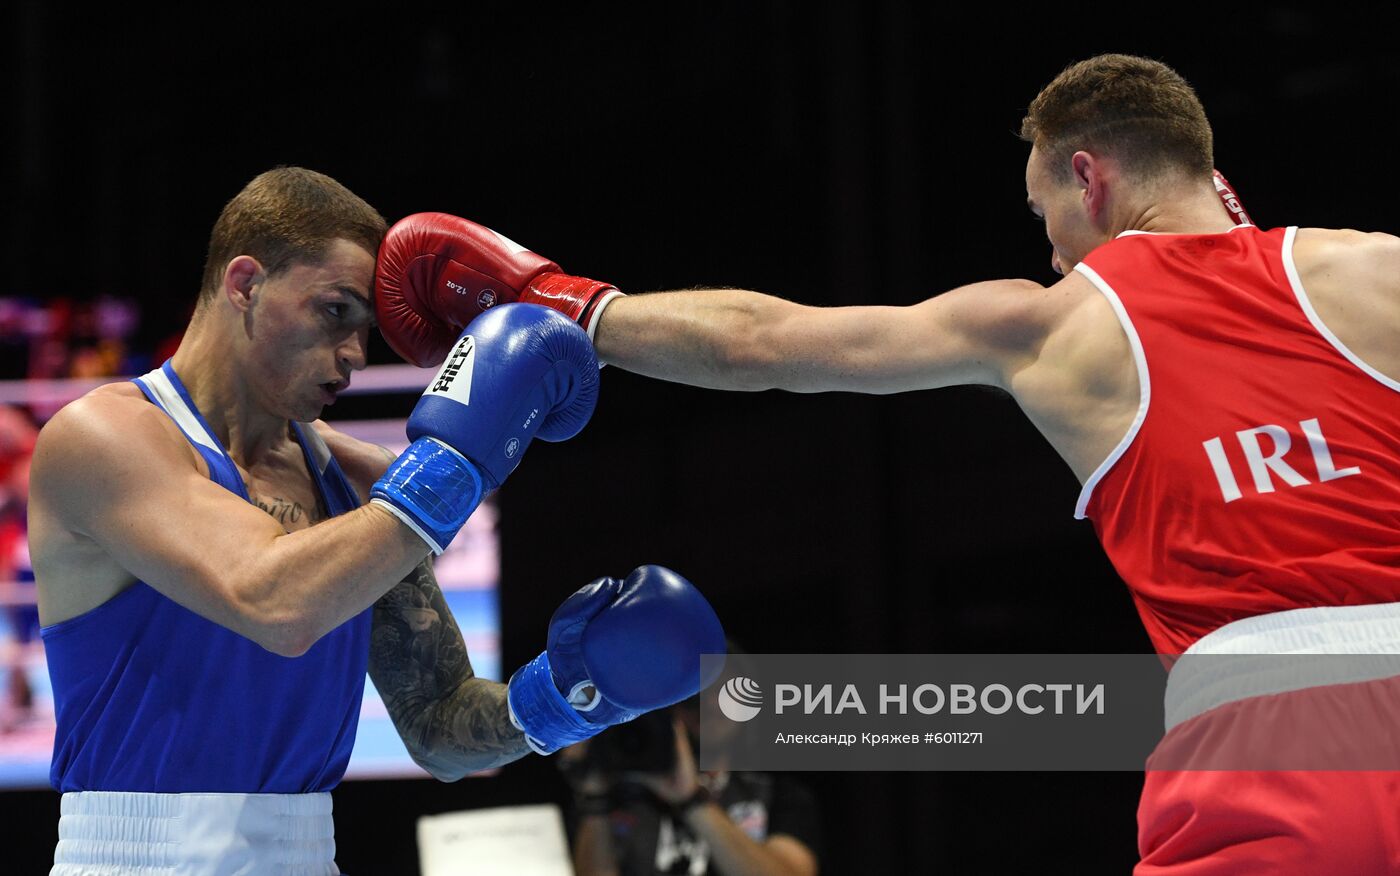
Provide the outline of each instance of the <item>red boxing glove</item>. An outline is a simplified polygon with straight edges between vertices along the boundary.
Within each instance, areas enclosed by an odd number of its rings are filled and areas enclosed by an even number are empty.
[[[417,366],[428,367],[441,363],[464,327],[483,311],[496,304],[518,301],[546,305],[576,320],[592,337],[604,306],[621,292],[611,285],[562,273],[558,265],[524,248],[492,230],[462,218],[442,213],[419,213],[404,218],[390,228],[380,248],[376,273],[376,309],[381,332],[396,353]]]

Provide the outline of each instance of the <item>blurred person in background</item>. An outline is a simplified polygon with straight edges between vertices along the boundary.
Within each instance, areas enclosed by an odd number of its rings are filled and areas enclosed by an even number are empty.
[[[807,787],[788,774],[697,769],[695,753],[698,749],[699,699],[692,698],[664,711],[653,713],[561,752],[560,765],[574,795],[573,865],[578,876],[652,876],[656,874],[684,874],[688,876],[812,876],[819,872],[820,822],[816,799]]]

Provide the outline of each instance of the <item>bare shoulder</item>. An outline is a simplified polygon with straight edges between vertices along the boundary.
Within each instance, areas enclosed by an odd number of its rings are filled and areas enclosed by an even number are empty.
[[[1009,317],[1023,319],[1041,311],[1046,302],[1047,287],[1028,279],[999,279],[973,283],[952,289],[934,297],[930,301],[956,302],[969,316],[992,322],[1003,322]]]
[[[99,386],[66,405],[49,421],[49,425],[62,426],[80,420],[95,418],[101,420],[113,415],[120,417],[125,410],[134,415],[137,405],[151,406],[137,386],[130,382],[118,382]]]
[[[1031,339],[1037,341],[1032,361],[1038,372],[1054,374],[1054,383],[1079,387],[1096,396],[1121,393],[1123,370],[1118,365],[1130,352],[1120,321],[1109,298],[1100,291],[1088,277],[1077,271],[1070,271],[1059,281],[1030,298],[1023,321],[1034,330]]]
[[[102,487],[140,476],[164,466],[187,466],[192,470],[203,468],[203,461],[187,442],[174,422],[129,382],[102,386],[63,407],[39,432],[31,472],[31,488],[34,498],[62,517],[81,517],[82,510],[93,508]]]
[[[920,305],[955,333],[996,349],[1031,352],[1045,336],[1068,313],[1075,296],[1074,283],[1063,280],[1049,287],[1028,279],[1001,279],[974,283],[953,289],[932,298]]]
[[[1047,289],[1032,281],[1008,279],[973,283],[942,292],[909,307],[874,306],[834,308],[791,306],[788,324],[777,323],[780,337],[761,343],[773,361],[818,363],[806,373],[781,363],[776,370],[785,377],[774,385],[797,391],[851,391],[883,394],[970,384],[1006,386],[1006,375],[1014,373],[1035,350],[1047,326]]]
[[[396,456],[384,447],[357,439],[335,429],[323,421],[317,420],[312,425],[316,432],[325,442],[344,473],[363,501],[367,500],[370,488],[387,469]]]
[[[1400,380],[1400,345],[1395,342],[1400,333],[1400,238],[1384,233],[1369,233],[1351,230],[1299,229],[1293,254],[1299,277],[1317,317],[1346,348],[1373,369],[1394,380]]]
[[[137,455],[133,449],[164,455],[177,452],[186,458],[195,456],[174,422],[157,407],[149,402],[135,385],[128,383],[101,386],[63,407],[40,430],[35,452],[35,477],[50,471],[71,471],[73,467],[90,470],[93,465],[114,458]]]
[[[1383,232],[1370,232],[1351,229],[1299,228],[1295,246],[1305,246],[1320,253],[1338,253],[1355,252],[1361,250],[1388,254],[1393,257],[1400,252],[1400,237]]]
[[[1046,290],[1048,299],[1043,306],[1047,310],[1046,317],[1056,325],[1078,314],[1082,315],[1086,309],[1095,311],[1106,310],[1111,312],[1113,308],[1104,292],[1085,274],[1077,270],[1072,270]]]
[[[1294,259],[1307,286],[1309,279],[1326,281],[1334,279],[1346,283],[1376,284],[1393,292],[1400,289],[1400,237],[1381,232],[1365,232],[1347,229],[1300,228],[1294,244]]]
[[[1004,335],[1004,341],[1018,345],[1039,340],[1069,317],[1086,301],[1099,298],[1089,281],[1077,272],[1071,272],[1049,286],[1027,279],[1004,279],[980,282],[952,290],[939,298],[957,297],[961,299],[961,309],[967,319],[980,323],[989,331]]]
[[[1068,334],[1076,336],[1090,329],[1085,318],[1087,312],[1103,316],[1099,311],[1112,313],[1106,301],[1085,276],[1073,270],[1048,287],[1031,280],[1000,280],[974,284],[955,291],[968,293],[969,300],[965,310],[969,318],[981,324],[982,333],[1000,347],[1020,352],[1023,363],[1039,358],[1052,338]]]
[[[1048,332],[1074,319],[1076,314],[1081,314],[1086,307],[1098,310],[1101,305],[1107,306],[1107,301],[1103,295],[1086,276],[1078,271],[1071,270],[1050,286],[1041,288],[1039,294],[1029,296],[1027,318],[1039,327]]]

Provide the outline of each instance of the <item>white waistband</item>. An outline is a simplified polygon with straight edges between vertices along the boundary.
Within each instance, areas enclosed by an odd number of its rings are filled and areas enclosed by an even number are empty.
[[[301,876],[333,876],[339,872],[335,864],[331,794],[170,794],[127,792],[70,792],[62,795],[59,839],[51,876],[107,876],[111,874],[140,874],[144,876],[228,876],[273,873]]]
[[[1318,686],[1364,682],[1400,675],[1400,603],[1370,605],[1303,608],[1245,618],[1225,625],[1196,641],[1175,664],[1169,676],[1166,697],[1166,729],[1221,705],[1257,696],[1289,692]]]
[[[1309,607],[1243,618],[1220,627],[1188,647],[1184,654],[1400,654],[1400,602],[1371,605]]]

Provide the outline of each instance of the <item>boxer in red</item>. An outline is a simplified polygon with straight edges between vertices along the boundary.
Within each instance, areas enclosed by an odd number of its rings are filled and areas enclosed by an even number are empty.
[[[605,284],[565,275],[557,266],[478,226],[442,215],[411,217],[390,231],[379,260],[380,313],[394,313],[405,300],[442,321],[416,323],[398,345],[423,349],[422,335],[447,339],[482,305],[515,299],[549,304],[582,322],[606,363],[657,378],[722,389],[890,393],[963,384],[986,384],[1008,391],[1084,484],[1075,514],[1091,519],[1160,653],[1398,653],[1400,642],[1400,239],[1385,234],[1293,227],[1264,231],[1245,221],[1237,200],[1212,184],[1213,134],[1194,90],[1159,61],[1105,54],[1066,68],[1031,103],[1021,134],[1031,145],[1025,176],[1029,208],[1046,226],[1058,283],[998,280],[957,288],[910,307],[815,308],[744,290],[712,289],[625,296]],[[1400,873],[1400,773],[1379,771],[1149,771],[1139,814],[1140,876],[1255,873]],[[1371,717],[1344,722],[1389,728],[1393,707],[1385,700]],[[1260,700],[1244,677],[1236,687],[1245,706]],[[1180,714],[1182,729],[1208,714]]]

